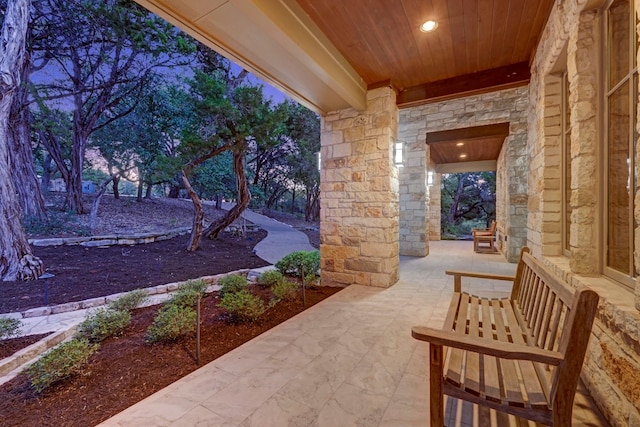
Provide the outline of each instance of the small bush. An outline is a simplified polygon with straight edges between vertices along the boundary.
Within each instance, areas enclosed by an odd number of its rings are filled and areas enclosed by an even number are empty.
[[[204,295],[205,292],[208,286],[204,281],[198,280],[192,281],[190,280],[180,286],[173,295],[166,303],[175,305],[194,308],[197,302],[198,295]]]
[[[83,338],[95,343],[103,341],[112,336],[117,336],[121,334],[129,324],[131,320],[131,315],[128,311],[116,310],[105,308],[100,308],[84,320],[79,326],[76,336],[79,338]]]
[[[269,270],[262,273],[258,279],[258,283],[266,287],[272,287],[279,283],[285,281],[285,277],[280,271],[276,270]]]
[[[307,286],[314,287],[318,286],[318,278],[317,274],[313,273],[309,273],[311,274],[307,274],[304,280],[305,285]]]
[[[280,301],[285,300],[292,300],[296,298],[298,289],[298,285],[296,283],[286,280],[277,283],[272,287],[272,291],[276,300]]]
[[[316,274],[320,267],[320,252],[316,250],[314,251],[299,251],[290,253],[277,262],[275,266],[283,275],[294,275],[299,277],[303,277],[303,271],[305,276],[309,274]]]
[[[123,296],[109,303],[108,307],[113,310],[130,312],[134,309],[138,307],[148,300],[149,296],[148,292],[142,289],[137,289],[129,292]]]
[[[252,294],[246,290],[241,290],[236,292],[226,293],[223,296],[219,306],[226,310],[240,321],[256,321],[267,310],[262,300],[257,296]]]
[[[218,283],[222,286],[219,292],[221,296],[231,293],[235,293],[245,289],[247,286],[247,281],[245,277],[237,275],[231,275],[221,278]]]
[[[183,306],[175,304],[167,304],[159,310],[151,326],[147,329],[146,340],[149,343],[164,342],[175,341],[191,333],[195,330],[196,312],[192,307]]]
[[[20,332],[23,325],[23,322],[17,319],[8,318],[4,317],[0,317],[0,340],[5,340],[17,336]]]
[[[33,388],[39,393],[45,390],[50,386],[75,374],[82,372],[84,367],[91,355],[97,351],[99,345],[90,343],[87,339],[73,339],[55,347],[33,364],[25,369]]]

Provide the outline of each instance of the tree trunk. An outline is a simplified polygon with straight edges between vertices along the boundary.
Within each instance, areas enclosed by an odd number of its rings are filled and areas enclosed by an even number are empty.
[[[142,179],[141,177],[138,181],[137,190],[137,194],[136,201],[138,202],[142,202],[143,188],[143,184],[144,184]]]
[[[115,199],[119,199],[120,195],[119,192],[119,188],[120,176],[121,175],[117,174],[111,179],[114,198]]]
[[[295,187],[292,191],[292,195],[291,208],[290,213],[293,214],[295,213],[295,204],[296,192]]]
[[[41,275],[44,269],[42,261],[33,255],[20,221],[20,205],[16,195],[12,176],[9,139],[8,132],[8,121],[11,107],[15,93],[20,84],[20,75],[19,70],[25,50],[25,42],[29,19],[30,0],[10,0],[6,9],[0,37],[0,102],[0,201],[0,268],[0,278],[4,281],[35,279]]]
[[[52,166],[52,157],[47,153],[45,156],[43,163],[43,171],[41,183],[41,191],[46,194],[49,190]]]
[[[176,199],[179,197],[180,187],[179,185],[171,184],[168,196],[168,198]]]
[[[152,197],[152,192],[153,184],[151,183],[147,183],[147,185],[145,195],[145,199],[151,199]]]
[[[9,120],[8,134],[11,160],[12,160],[12,174],[16,191],[22,210],[23,216],[41,219],[47,218],[42,194],[34,168],[33,154],[31,146],[30,123],[30,116],[28,108],[28,91],[25,84],[29,78],[30,60],[26,53],[20,67],[21,80],[23,84],[19,85],[13,100]]]
[[[102,196],[105,194],[107,186],[110,183],[119,181],[120,177],[119,175],[115,175],[103,181],[97,194],[92,204],[89,217],[89,225],[92,235],[95,235],[95,230],[97,226],[97,219],[98,211]]]
[[[182,178],[184,186],[188,193],[194,205],[194,218],[190,238],[187,245],[187,251],[192,252],[198,249],[204,226],[204,212],[201,201],[197,194],[193,189],[184,170],[182,173]]]
[[[219,210],[222,208],[222,196],[220,193],[216,193],[215,196],[215,208]]]
[[[235,206],[223,217],[212,223],[204,230],[203,234],[207,237],[213,239],[217,238],[220,232],[223,230],[239,217],[249,204],[251,197],[245,173],[243,161],[244,159],[244,152],[240,150],[233,150],[234,170],[237,178],[238,192],[238,200]]]
[[[82,172],[84,164],[84,156],[86,139],[81,135],[81,131],[78,129],[79,125],[79,111],[74,111],[74,125],[73,146],[71,160],[71,166],[69,174],[69,179],[66,183],[66,193],[65,208],[70,211],[79,214],[84,214],[84,209],[82,199]]]

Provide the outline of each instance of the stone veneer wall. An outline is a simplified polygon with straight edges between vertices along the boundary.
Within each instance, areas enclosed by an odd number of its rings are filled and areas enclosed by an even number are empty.
[[[581,377],[597,404],[613,426],[640,426],[640,313],[633,303],[633,292],[598,274],[601,268],[599,231],[601,224],[600,211],[606,207],[599,204],[597,197],[600,188],[598,154],[601,149],[602,139],[598,134],[598,119],[603,115],[598,98],[602,95],[601,79],[598,74],[604,61],[599,55],[601,32],[601,11],[585,10],[588,0],[556,2],[540,41],[532,66],[530,93],[532,104],[529,115],[529,193],[528,243],[535,255],[541,258],[552,271],[573,286],[589,286],[598,292],[601,299]],[[558,174],[561,160],[559,138],[559,80],[555,75],[555,65],[564,61],[564,51],[569,82],[569,103],[571,111],[571,196],[570,257],[560,256],[561,178]],[[636,229],[636,247],[640,247],[640,233]],[[636,219],[640,219],[640,212],[636,211]]]
[[[429,254],[428,243],[429,226],[427,220],[427,214],[429,210],[430,196],[430,189],[426,186],[427,174],[427,155],[422,142],[414,138],[406,139],[401,133],[398,140],[404,142],[404,165],[399,168],[399,199],[400,205],[399,230],[399,250],[401,255],[410,256],[425,256]]]
[[[390,287],[399,279],[398,208],[398,172],[393,159],[393,145],[397,138],[398,116],[395,94],[391,88],[378,88],[368,92],[367,98],[368,106],[365,112],[348,109],[330,113],[321,120],[321,220],[320,225],[321,247],[321,282],[325,285],[346,285],[355,284],[382,287]]]
[[[433,182],[431,186],[428,186],[430,198],[427,216],[428,220],[428,236],[430,241],[437,241],[441,240],[441,192],[442,176],[434,171],[433,174]],[[433,166],[430,170],[434,170]]]
[[[500,226],[502,239],[500,245],[504,254],[510,262],[517,262],[520,249],[526,243],[527,233],[527,158],[526,154],[527,132],[528,87],[520,87],[402,109],[400,113],[399,138],[408,148],[407,157],[423,159],[428,164],[428,152],[425,135],[429,132],[508,122],[510,123],[510,134],[505,140],[499,164],[504,170],[498,172],[498,187],[503,191],[498,193],[497,220]],[[410,247],[407,243],[413,236],[413,229],[426,230],[426,218],[431,218],[431,214],[420,215],[423,204],[406,207],[403,202],[428,194],[425,177],[426,171],[423,165],[416,164],[411,168],[405,167],[400,176],[400,190],[401,212],[406,214],[400,225],[401,254],[408,255],[417,251],[414,241]],[[423,243],[425,253],[428,253],[428,240]],[[433,203],[429,204],[425,195],[424,205],[432,207]],[[418,194],[408,189],[419,190]]]

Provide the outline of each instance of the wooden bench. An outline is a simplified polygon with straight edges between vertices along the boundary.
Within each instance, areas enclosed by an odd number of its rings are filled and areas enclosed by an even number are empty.
[[[584,288],[576,290],[570,288],[546,269],[523,248],[515,277],[499,275],[448,271],[454,278],[454,292],[442,330],[420,326],[412,327],[412,337],[430,343],[430,410],[431,426],[444,426],[444,394],[540,423],[556,426],[570,426],[575,393],[599,299],[594,291]],[[492,299],[478,297],[462,291],[462,277],[514,281],[510,298]]]
[[[495,235],[497,226],[497,222],[494,220],[489,228],[483,229],[474,228],[472,231],[473,240],[474,244],[474,252],[480,252],[497,253],[494,244]],[[485,242],[486,246],[482,244]]]

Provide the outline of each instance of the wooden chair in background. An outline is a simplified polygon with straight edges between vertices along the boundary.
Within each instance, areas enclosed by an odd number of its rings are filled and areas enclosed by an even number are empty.
[[[489,228],[479,229],[477,228],[472,230],[474,250],[476,252],[493,253],[497,252],[494,243],[497,224],[495,220],[493,220]]]

